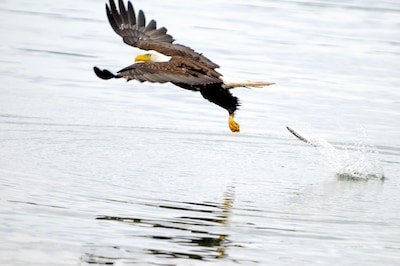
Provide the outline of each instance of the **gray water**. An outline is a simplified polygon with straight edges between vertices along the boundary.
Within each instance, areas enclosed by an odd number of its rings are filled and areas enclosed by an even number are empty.
[[[197,93],[186,91],[169,84],[154,84],[97,79],[92,70],[94,65],[116,71],[130,64],[139,51],[122,43],[108,24],[102,1],[1,0],[0,5],[0,211],[0,265],[338,265],[398,265],[400,261],[400,6],[398,0],[366,1],[241,1],[134,1],[135,6],[168,30],[178,42],[192,47],[221,65],[221,72],[227,76],[277,82],[274,86],[258,89],[237,88],[233,92],[243,103],[236,116],[242,131],[235,135],[228,130],[226,111],[206,101]],[[318,141],[317,148],[302,142],[285,130],[289,125],[306,137]]]

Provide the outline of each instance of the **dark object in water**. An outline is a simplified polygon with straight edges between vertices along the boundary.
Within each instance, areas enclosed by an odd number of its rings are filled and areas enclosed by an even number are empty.
[[[298,133],[288,126],[287,125],[287,130],[300,140],[312,146],[317,147],[317,145],[313,143],[304,137],[302,136]]]

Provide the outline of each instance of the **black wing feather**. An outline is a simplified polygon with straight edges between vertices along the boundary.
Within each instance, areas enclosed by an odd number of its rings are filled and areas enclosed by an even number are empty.
[[[157,24],[156,26],[156,22],[155,20],[151,20],[148,24],[143,31],[144,32],[146,33],[156,30]]]
[[[139,10],[137,23],[138,27],[139,31],[140,30],[144,27],[145,27],[146,21],[144,13],[142,10]]]
[[[119,32],[119,27],[120,23],[116,22],[114,16],[112,15],[116,13],[112,11],[112,5],[111,7],[111,11],[110,8],[106,3],[106,13],[110,24],[114,31],[117,33]]]
[[[114,22],[114,23],[117,27],[122,24],[121,17],[118,12],[115,4],[114,1],[110,1],[110,5],[111,11],[110,13],[110,8],[109,10],[107,5],[106,6],[107,10],[112,17]]]
[[[108,80],[109,79],[115,78],[119,78],[119,76],[115,75],[111,72],[110,71],[105,69],[103,70],[99,69],[98,67],[94,67],[94,71],[97,76],[102,79]]]
[[[135,25],[136,23],[136,17],[134,9],[131,3],[132,2],[128,2],[128,12],[129,24],[131,27]]]
[[[125,6],[123,0],[119,0],[119,6],[122,24],[129,24],[129,20],[127,10],[126,12]]]

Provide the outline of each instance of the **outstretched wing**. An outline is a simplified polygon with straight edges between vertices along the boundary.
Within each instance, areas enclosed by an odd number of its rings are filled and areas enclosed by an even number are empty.
[[[205,67],[201,64],[192,61],[185,58],[176,57],[167,62],[158,62],[154,63],[150,62],[142,63],[136,63],[122,69],[115,74],[114,74],[107,70],[101,70],[96,67],[94,69],[97,76],[103,79],[120,78],[126,78],[128,81],[134,79],[144,83],[145,81],[152,82],[163,83],[170,82],[176,84],[186,84],[185,88],[190,89],[197,90],[201,87],[211,84],[223,84],[219,73],[212,69]]]
[[[201,63],[212,69],[218,68],[219,66],[201,54],[197,53],[192,49],[183,45],[177,44],[173,44],[174,40],[171,35],[167,34],[167,29],[164,27],[157,28],[156,20],[152,20],[146,25],[145,15],[141,9],[136,16],[132,3],[128,1],[127,9],[125,8],[123,0],[119,0],[119,12],[113,0],[110,0],[110,4],[105,6],[109,22],[116,33],[122,37],[124,42],[132,46],[145,50],[154,50],[169,56],[179,56],[186,57]]]
[[[145,81],[163,83],[167,82],[178,83],[183,83],[192,86],[219,83],[223,81],[219,78],[220,74],[216,71],[191,64],[185,64],[185,59],[179,60],[174,59],[168,62],[156,63],[147,62],[145,63],[135,63],[119,71],[118,70],[118,75],[127,79],[128,80],[135,79],[141,82]]]

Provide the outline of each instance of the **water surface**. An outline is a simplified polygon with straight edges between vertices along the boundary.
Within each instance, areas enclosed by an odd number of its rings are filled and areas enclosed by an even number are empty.
[[[400,7],[396,1],[205,1],[193,3],[182,1],[134,1],[135,5],[168,29],[178,42],[192,47],[221,65],[221,72],[228,76],[277,82],[274,86],[261,89],[237,88],[233,92],[243,103],[236,117],[241,126],[241,133],[233,134],[228,130],[226,111],[209,103],[198,94],[177,88],[172,85],[100,80],[91,72],[94,65],[116,71],[130,64],[138,50],[123,44],[108,25],[102,1],[66,2],[17,0],[0,2],[0,31],[2,36],[0,66],[0,262],[5,265],[233,265],[334,265],[396,265],[400,261],[399,216],[400,124],[400,52]],[[298,140],[285,129],[290,126],[317,141],[321,146],[313,147]],[[354,179],[354,168],[363,175]]]

